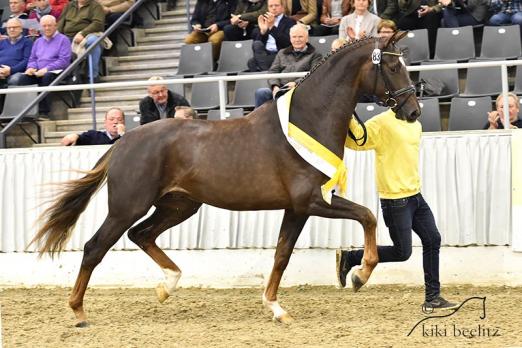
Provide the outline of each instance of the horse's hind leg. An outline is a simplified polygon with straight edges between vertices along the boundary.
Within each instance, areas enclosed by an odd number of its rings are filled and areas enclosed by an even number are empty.
[[[275,320],[284,323],[290,323],[293,319],[286,311],[282,309],[277,300],[277,292],[283,273],[287,266],[296,242],[308,218],[308,215],[300,215],[290,210],[286,210],[283,219],[276,250],[274,264],[268,283],[263,295],[263,304],[273,312]]]
[[[359,222],[364,227],[364,253],[362,263],[362,268],[354,270],[351,280],[354,291],[358,291],[368,280],[373,270],[376,266],[378,262],[378,256],[376,242],[376,219],[372,212],[366,207],[339,197],[333,196],[331,205],[329,205],[321,198],[316,201],[309,209],[309,214],[329,218],[341,218],[355,220]]]
[[[184,221],[197,212],[201,205],[201,203],[193,201],[187,198],[173,195],[167,195],[161,198],[159,202],[155,204],[156,208],[155,212],[147,219],[129,230],[128,234],[129,238],[151,257],[161,268],[165,275],[165,283],[160,283],[156,289],[158,300],[162,303],[173,293],[181,276],[181,272],[178,266],[167,256],[163,250],[158,247],[155,241],[158,236],[167,229]]]
[[[120,214],[117,218],[109,213],[109,214],[101,226],[91,239],[85,244],[84,249],[83,257],[79,273],[69,299],[69,304],[75,315],[77,320],[76,327],[87,327],[86,316],[83,307],[83,300],[86,289],[92,273],[94,269],[101,261],[107,252],[118,240],[123,234],[136,220],[132,217],[122,217]]]

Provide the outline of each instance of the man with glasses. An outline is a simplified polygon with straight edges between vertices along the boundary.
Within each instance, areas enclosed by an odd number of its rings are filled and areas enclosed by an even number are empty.
[[[152,85],[148,87],[148,96],[144,98],[140,101],[139,108],[141,116],[140,117],[140,123],[141,125],[165,118],[173,118],[176,112],[176,106],[191,106],[184,97],[169,90],[166,85],[160,82],[156,85]],[[159,76],[154,76],[149,79],[150,81],[161,81],[164,79]]]
[[[25,71],[31,53],[32,41],[22,35],[22,22],[17,18],[9,19],[6,25],[6,29],[8,34],[8,38],[0,41],[0,88],[5,88],[14,74]]]

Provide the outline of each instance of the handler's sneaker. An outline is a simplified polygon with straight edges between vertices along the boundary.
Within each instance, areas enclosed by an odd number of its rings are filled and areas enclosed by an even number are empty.
[[[346,286],[346,279],[347,275],[353,266],[349,264],[348,259],[348,251],[344,251],[340,249],[336,249],[336,270],[338,281],[340,287],[345,288]]]
[[[450,302],[446,300],[443,297],[439,296],[434,299],[430,301],[426,301],[423,305],[423,311],[426,312],[431,312],[435,310],[447,310],[454,309],[458,307],[458,304]]]

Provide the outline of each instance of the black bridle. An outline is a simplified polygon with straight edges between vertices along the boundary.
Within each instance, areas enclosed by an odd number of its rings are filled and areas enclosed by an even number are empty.
[[[372,60],[377,70],[375,75],[374,88],[374,94],[376,93],[378,76],[381,75],[385,86],[385,101],[380,100],[376,103],[379,105],[389,107],[396,113],[399,111],[408,99],[409,97],[403,98],[399,105],[397,101],[399,97],[406,94],[416,96],[416,89],[414,85],[410,85],[392,92],[390,81],[383,71],[381,61],[381,55],[391,55],[399,57],[403,57],[402,53],[387,52],[387,51],[382,52],[376,48],[372,54]],[[363,137],[357,138],[349,129],[348,136],[355,141],[357,145],[362,146],[367,142],[367,132],[363,121],[360,119],[355,110],[353,114],[358,123],[360,124],[363,130]],[[361,139],[362,143],[358,144]],[[377,58],[376,54],[380,55]]]

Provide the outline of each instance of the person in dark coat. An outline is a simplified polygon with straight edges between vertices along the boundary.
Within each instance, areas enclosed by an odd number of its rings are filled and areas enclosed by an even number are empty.
[[[95,130],[91,130],[78,134],[71,134],[67,135],[61,140],[61,144],[65,146],[78,145],[101,145],[112,144],[121,138],[125,132],[125,116],[122,109],[114,107],[109,109],[105,115],[104,125],[106,129],[101,131]]]
[[[268,70],[273,62],[278,51],[291,45],[290,38],[290,28],[296,24],[294,20],[284,14],[284,9],[281,0],[268,0],[268,12],[258,17],[258,28],[254,29],[252,36],[254,40],[253,45],[253,57],[248,62],[248,67],[251,72],[264,71]]]
[[[140,119],[140,123],[141,125],[165,118],[173,118],[176,112],[175,108],[178,106],[190,106],[187,100],[181,95],[169,91],[166,85],[160,83],[157,85],[152,85],[148,87],[148,96],[144,98],[140,101],[139,108],[141,114]],[[148,80],[155,80],[160,81],[164,79],[156,75]]]
[[[225,41],[239,41],[252,39],[252,33],[256,25],[258,17],[267,12],[267,7],[266,0],[239,0],[236,8],[232,14],[231,13],[230,23],[224,26],[224,33]]]

